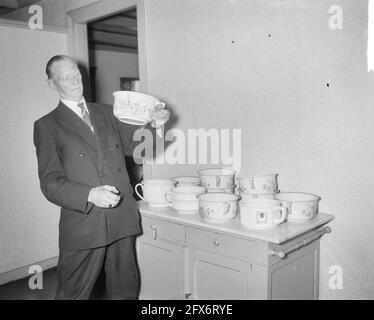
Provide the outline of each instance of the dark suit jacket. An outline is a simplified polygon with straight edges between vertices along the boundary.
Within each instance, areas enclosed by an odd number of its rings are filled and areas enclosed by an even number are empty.
[[[122,124],[113,116],[112,107],[104,105],[87,103],[95,133],[94,135],[85,123],[61,101],[57,108],[35,122],[34,127],[34,142],[36,149],[41,190],[48,200],[61,207],[61,212],[59,226],[59,248],[67,250],[80,250],[104,246],[123,237],[139,234],[141,230],[136,202],[133,197],[125,162],[125,149],[130,156],[135,145],[132,139],[132,133],[139,127]],[[121,192],[122,199],[117,207],[109,209],[100,208],[87,201],[90,189],[102,185],[113,185]]]

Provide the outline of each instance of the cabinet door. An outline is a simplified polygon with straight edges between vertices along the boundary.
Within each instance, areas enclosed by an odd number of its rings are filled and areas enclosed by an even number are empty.
[[[233,299],[237,300],[246,299],[265,299],[267,295],[266,288],[267,284],[266,280],[266,270],[260,267],[247,262],[212,252],[195,248],[189,248],[187,258],[187,279],[188,286],[185,298],[208,300],[228,300]]]
[[[183,299],[184,274],[183,269],[184,247],[167,241],[157,239],[153,239],[143,235],[137,239],[136,249],[141,280],[141,287],[139,299]]]
[[[300,250],[289,257],[290,261],[285,260],[284,263],[279,263],[280,267],[277,266],[270,271],[271,295],[271,299],[277,300],[278,299],[287,300],[285,299],[297,300],[301,299],[306,300],[318,299],[319,281],[319,241],[316,242]]]

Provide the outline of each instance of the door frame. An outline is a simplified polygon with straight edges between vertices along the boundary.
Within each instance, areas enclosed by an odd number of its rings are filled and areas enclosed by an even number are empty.
[[[140,91],[147,94],[148,90],[147,54],[146,39],[146,13],[145,0],[109,0],[105,1],[97,1],[67,12],[68,28],[68,42],[69,54],[75,59],[87,70],[89,70],[89,55],[87,29],[87,23],[136,7],[137,11],[138,52],[139,70],[139,83]],[[152,177],[151,166],[143,161],[143,174],[144,178],[148,179]]]
[[[87,23],[116,14],[116,13],[136,7],[137,11],[138,45],[139,75],[140,92],[148,93],[147,61],[146,44],[146,35],[145,18],[146,14],[145,5],[145,0],[108,0],[106,1],[97,1],[92,3],[67,12],[68,26],[68,43],[70,55],[78,61],[83,66],[88,70],[89,62],[87,27]]]

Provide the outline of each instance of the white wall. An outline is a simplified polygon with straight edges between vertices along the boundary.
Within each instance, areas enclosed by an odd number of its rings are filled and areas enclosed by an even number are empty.
[[[91,61],[91,65],[97,67],[96,72],[96,101],[102,103],[113,104],[113,97],[112,93],[117,90],[120,90],[120,77],[131,77],[136,78],[139,76],[138,55],[132,53],[108,51],[96,50],[90,51]]]
[[[321,299],[374,298],[374,249],[374,220],[372,216],[374,181],[374,106],[374,75],[366,72],[367,1],[339,1],[318,0],[282,1],[274,0],[264,1],[162,0],[158,1],[146,1],[146,12],[149,92],[167,102],[179,119],[176,127],[184,129],[193,128],[242,128],[242,174],[262,172],[278,172],[280,188],[284,191],[295,190],[317,193],[322,197],[320,211],[336,214],[336,219],[332,224],[332,233],[321,239]],[[330,30],[328,23],[330,6],[337,4],[343,8],[344,30]],[[330,265],[340,265],[344,271],[343,290],[330,290],[328,286]],[[171,176],[179,172],[191,173],[191,169],[165,165],[153,167],[153,176]]]
[[[67,27],[67,21],[66,17],[65,12],[79,8],[97,1],[108,1],[106,0],[41,0],[33,5],[38,5],[42,8],[43,12],[43,22],[45,26]],[[20,9],[9,13],[2,16],[2,18],[7,19],[19,21],[28,22],[32,14],[29,13],[29,9],[30,5]]]
[[[74,8],[69,0],[41,0],[33,5],[38,5],[42,8],[43,18],[43,25],[46,26],[67,27],[67,21],[66,17],[64,13],[71,8]],[[33,12],[29,13],[30,5],[20,9],[9,13],[2,16],[2,18],[7,19],[26,22],[28,23],[29,19],[33,16]],[[75,0],[76,4],[80,1]]]
[[[57,106],[58,100],[56,94],[49,89],[45,80],[45,64],[51,56],[57,53],[67,53],[67,34],[45,31],[37,31],[16,27],[2,26],[0,21],[0,42],[2,47],[0,57],[0,108],[1,112],[0,123],[0,234],[0,274],[23,266],[54,257],[58,255],[58,229],[59,209],[45,199],[40,190],[37,172],[37,162],[35,150],[33,143],[33,122]]]

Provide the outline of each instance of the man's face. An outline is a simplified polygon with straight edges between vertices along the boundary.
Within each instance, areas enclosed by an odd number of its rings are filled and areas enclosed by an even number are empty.
[[[69,59],[65,59],[60,61],[53,63],[51,70],[52,75],[51,79],[48,80],[50,87],[57,90],[59,94],[61,99],[70,100],[79,102],[82,98],[83,92],[82,76],[75,62]]]

